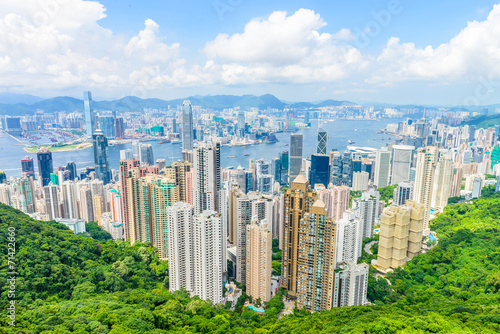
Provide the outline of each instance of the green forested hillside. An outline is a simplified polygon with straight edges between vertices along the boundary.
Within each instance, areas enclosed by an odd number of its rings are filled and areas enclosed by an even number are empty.
[[[151,247],[96,240],[88,237],[76,236],[58,224],[33,221],[19,211],[0,205],[0,232],[3,254],[7,253],[6,231],[8,226],[16,226],[19,281],[16,293],[19,303],[17,311],[17,330],[7,325],[6,311],[5,280],[2,280],[1,333],[188,333],[192,332],[215,333],[460,333],[499,333],[500,328],[500,197],[487,198],[470,203],[452,204],[433,222],[432,229],[438,233],[440,243],[427,253],[419,256],[405,266],[388,275],[391,285],[383,278],[370,278],[369,289],[373,305],[337,309],[320,313],[298,312],[276,321],[278,311],[282,306],[278,296],[267,305],[266,315],[262,316],[239,306],[235,313],[220,305],[213,306],[181,291],[171,294],[163,283],[168,284],[166,277],[166,263],[158,260]],[[6,255],[2,260],[2,278],[6,273]]]

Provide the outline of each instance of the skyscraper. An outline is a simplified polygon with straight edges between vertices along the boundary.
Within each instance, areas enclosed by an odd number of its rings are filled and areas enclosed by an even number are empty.
[[[336,249],[335,262],[337,266],[340,262],[351,261],[357,262],[357,260],[361,255],[362,251],[363,229],[363,223],[361,219],[356,216],[356,210],[348,210],[343,213],[343,218],[336,222],[337,227],[336,234],[336,243],[335,245]]]
[[[168,239],[167,233],[168,227],[168,221],[166,213],[167,208],[175,204],[178,200],[177,190],[174,179],[163,176],[153,174],[145,176],[148,186],[148,191],[150,198],[149,203],[150,217],[150,221],[152,233],[152,240],[153,244],[158,250],[160,259],[167,259],[168,249],[167,243]]]
[[[33,158],[29,158],[27,155],[25,158],[21,159],[22,173],[27,176],[30,177],[35,178]]]
[[[99,127],[102,131],[107,139],[115,139],[116,135],[115,134],[115,119],[111,116],[99,116]]]
[[[350,191],[349,187],[345,186],[335,186],[330,183],[327,189],[318,189],[317,191],[318,197],[323,201],[328,212],[327,216],[332,218],[334,222],[342,218],[344,213],[349,207],[350,195]]]
[[[448,200],[450,196],[451,192],[452,183],[453,177],[453,162],[450,155],[445,151],[440,152],[440,153],[436,167],[435,175],[433,185],[431,204],[432,208],[442,209],[448,204]]]
[[[352,153],[348,150],[346,150],[342,155],[342,184],[350,187],[352,186],[353,166],[353,157]]]
[[[118,117],[115,120],[115,137],[119,139],[124,137],[125,133],[125,127],[123,119],[124,118]]]
[[[219,210],[219,191],[221,188],[220,152],[220,143],[213,144],[203,143],[196,147],[193,153],[194,180],[193,195],[195,216],[206,210]]]
[[[170,175],[171,178],[175,179],[176,185],[178,189],[178,195],[179,201],[190,203],[192,203],[193,181],[192,177],[193,169],[192,164],[187,161],[183,162],[179,161],[172,162],[171,168],[166,168],[165,171],[166,174]]]
[[[250,225],[246,226],[246,293],[254,299],[260,299],[264,302],[270,301],[271,296],[271,281],[272,259],[272,234],[267,228],[267,221],[259,221],[254,217]]]
[[[89,91],[85,91],[84,94],[84,109],[85,119],[86,129],[87,139],[92,139],[93,134],[95,129],[95,118],[92,106],[92,99],[91,92]]]
[[[323,127],[319,127],[318,131],[317,142],[317,154],[326,155],[327,153],[327,149],[328,135],[326,131]]]
[[[35,188],[33,178],[24,176],[19,179],[18,184],[20,190],[20,194],[22,198],[21,201],[24,200],[24,204],[22,208],[20,208],[23,212],[28,213],[32,213],[36,212],[36,203]]]
[[[380,233],[379,240],[379,249],[377,259],[377,266],[384,270],[391,268],[396,268],[405,264],[407,257],[411,259],[420,252],[422,244],[422,232],[425,207],[421,204],[408,200],[405,206],[392,205],[385,209],[381,217]]]
[[[289,177],[290,183],[300,174],[302,166],[302,162],[303,140],[303,135],[299,133],[300,134],[291,134],[290,141],[290,146],[289,169]]]
[[[96,176],[99,180],[103,181],[104,184],[108,184],[111,180],[111,175],[109,167],[108,154],[108,141],[101,129],[97,129],[93,135],[93,141],[94,157]]]
[[[140,147],[140,162],[142,165],[149,164],[147,165],[152,166],[155,164],[154,161],[153,149],[151,145],[152,144],[141,144]]]
[[[169,277],[169,286],[170,292],[178,291],[183,286],[188,292],[193,292],[194,274],[193,234],[193,206],[184,202],[178,202],[166,209],[167,221],[168,249]]]
[[[87,187],[86,186],[82,186],[79,190],[79,194],[80,206],[79,205],[80,213],[79,217],[87,222],[95,221],[94,214],[93,203],[93,199],[91,190]]]
[[[246,126],[245,119],[245,112],[243,111],[239,111],[238,114],[238,136],[240,137],[244,137],[245,135],[245,130]]]
[[[353,177],[352,190],[355,191],[364,191],[368,190],[369,176],[368,172],[361,171],[363,172],[355,172],[353,173]]]
[[[214,211],[208,210],[194,217],[192,236],[193,234],[194,274],[194,282],[192,295],[197,295],[204,300],[210,299],[213,304],[222,303],[223,287],[222,277],[223,269],[223,254],[226,250],[221,241],[223,230],[222,223],[218,213]]]
[[[56,218],[61,218],[59,199],[59,193],[58,186],[49,184],[49,185],[43,187],[44,192],[45,208],[46,212],[48,216],[49,220],[53,220]]]
[[[63,213],[63,217],[69,219],[75,219],[79,218],[78,211],[77,193],[76,184],[72,181],[66,181],[62,183],[62,191]]]
[[[383,149],[378,150],[376,154],[375,170],[374,183],[378,188],[383,188],[389,185],[390,169],[391,152],[385,148],[381,148]]]
[[[50,182],[50,174],[53,173],[52,155],[50,151],[45,147],[42,147],[37,151],[38,169],[40,177],[42,182],[42,186],[47,186]]]
[[[332,152],[330,152],[330,157],[331,175],[330,182],[335,186],[340,186],[343,184],[342,181],[342,157],[340,153],[336,151]]]
[[[177,200],[177,190],[175,185],[175,181],[165,176],[154,174],[140,175],[144,173],[142,168],[132,168],[127,179],[127,205],[129,220],[130,241],[132,244],[138,241],[151,243],[157,247],[159,251],[159,255],[161,259],[167,259],[167,227],[166,208],[174,204]]]
[[[247,241],[247,226],[250,225],[252,217],[252,211],[251,202],[248,196],[241,196],[236,198],[236,245],[237,249],[236,252],[237,256],[236,267],[236,280],[239,282],[245,283],[246,279],[246,257],[247,253],[246,249]]]
[[[140,149],[141,143],[139,141],[135,140],[132,143],[132,151],[133,159],[140,159]]]
[[[124,150],[120,150],[120,160],[132,160],[134,159],[132,150],[130,149],[126,149]]]
[[[413,182],[400,182],[396,188],[394,189],[393,198],[393,204],[398,205],[405,205],[407,200],[411,200],[413,197],[413,192],[414,186]]]
[[[299,223],[297,267],[297,308],[305,307],[309,311],[318,311],[331,309],[334,292],[333,278],[335,266],[336,225],[330,217],[327,217],[327,212],[324,204],[321,199],[317,199],[311,207],[309,212],[305,212]]]
[[[325,154],[311,154],[311,167],[309,175],[309,180],[311,187],[315,187],[316,184],[320,184],[327,188],[330,180],[330,173],[329,156]]]
[[[257,159],[259,160],[255,160],[255,164],[256,186],[257,190],[262,193],[272,193],[273,189],[274,180],[273,171],[273,165],[271,160]]]
[[[424,215],[423,232],[425,236],[429,233],[429,224],[431,204],[432,194],[436,167],[438,160],[438,147],[429,146],[425,148],[421,148],[418,152],[417,161],[417,167],[413,200],[424,205],[425,210]]]
[[[362,222],[362,235],[361,239],[373,237],[373,232],[376,222],[380,215],[379,211],[380,209],[380,193],[373,189],[362,193],[361,197],[354,199],[353,204],[353,208],[357,210],[355,210],[356,216],[360,218]]]
[[[391,185],[395,185],[401,182],[405,181],[409,181],[409,174],[412,163],[413,156],[414,146],[400,145],[394,145],[392,149],[392,164]]]
[[[158,166],[141,167],[138,159],[133,160],[120,160],[120,191],[122,203],[122,208],[123,212],[122,216],[124,227],[125,240],[131,238],[131,232],[130,227],[132,219],[131,214],[128,207],[129,199],[128,200],[129,190],[127,180],[130,177],[141,177],[147,174],[158,174]],[[134,173],[130,172],[135,169]]]
[[[278,157],[278,161],[275,169],[276,181],[280,183],[281,186],[285,186],[289,184],[288,178],[289,164],[289,156],[288,151],[283,151],[285,152],[280,152]]]
[[[350,261],[340,263],[334,275],[334,293],[332,307],[339,307],[363,305],[367,303],[367,298],[368,277],[369,267],[367,263],[356,264],[356,262]]]
[[[297,296],[297,278],[300,222],[305,213],[309,212],[312,206],[317,199],[317,195],[310,189],[309,184],[305,177],[300,173],[291,184],[291,188],[285,191],[283,201],[283,234],[282,249],[283,253],[282,274],[282,285],[288,292],[288,296]]]
[[[69,161],[67,164],[66,169],[70,172],[69,176],[69,180],[75,180],[76,177],[77,179],[77,172],[76,163],[72,161]]]
[[[191,104],[189,100],[184,100],[182,107],[182,151],[188,151],[193,149],[193,117],[192,108]]]

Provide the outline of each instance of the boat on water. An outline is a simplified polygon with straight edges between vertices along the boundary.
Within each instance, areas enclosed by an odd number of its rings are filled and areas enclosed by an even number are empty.
[[[169,140],[161,140],[160,142],[159,140],[159,144],[168,143],[172,142]]]
[[[237,156],[227,156],[227,158],[235,158]]]
[[[249,156],[251,154],[247,153],[245,154],[243,155],[245,156]]]
[[[183,142],[180,140],[172,140],[171,143],[174,144],[180,144]]]
[[[285,146],[289,146],[288,142],[287,144],[283,145]]]
[[[355,129],[354,131],[357,132],[359,130]]]
[[[355,144],[355,142],[351,140],[348,140],[348,143],[351,144]]]

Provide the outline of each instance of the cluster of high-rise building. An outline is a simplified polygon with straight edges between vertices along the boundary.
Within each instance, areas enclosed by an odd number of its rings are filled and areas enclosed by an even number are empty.
[[[94,115],[90,91],[84,94],[85,135],[93,145],[95,166],[83,168],[78,174],[74,161],[54,169],[51,151],[45,148],[39,150],[35,159],[27,157],[21,160],[22,177],[9,179],[0,171],[0,201],[42,220],[63,221],[77,233],[82,232],[81,221],[95,221],[115,238],[150,244],[157,248],[160,258],[169,261],[169,289],[173,292],[182,288],[214,303],[224,302],[223,284],[232,279],[245,284],[247,295],[267,302],[275,292],[271,290],[272,270],[272,239],[278,239],[282,255],[282,272],[279,283],[297,303],[298,307],[313,311],[367,303],[368,264],[358,264],[364,239],[373,237],[378,223],[380,236],[377,268],[385,271],[401,266],[421,252],[423,241],[430,233],[429,219],[446,206],[450,197],[472,198],[481,196],[481,188],[490,181],[489,174],[500,175],[499,129],[476,129],[472,127],[454,127],[440,119],[412,121],[390,124],[385,131],[398,139],[381,149],[349,146],[344,152],[328,149],[328,135],[321,122],[318,128],[316,153],[306,158],[303,152],[304,139],[301,133],[291,133],[289,150],[281,152],[275,159],[250,159],[249,167],[221,168],[221,151],[228,133],[234,143],[245,143],[255,137],[248,120],[263,127],[278,126],[272,118],[255,118],[252,111],[233,110],[233,123],[218,121],[216,115],[202,114],[186,100],[179,109],[181,127],[174,117],[167,127],[182,139],[182,159],[166,166],[165,159],[154,159],[151,145],[140,141],[133,141],[130,149],[120,151],[120,168],[116,172],[109,165],[108,140],[120,137],[125,125],[115,115]],[[383,203],[378,189],[394,185],[392,203]],[[148,134],[165,132],[155,126],[148,127]],[[351,200],[351,191],[361,195]],[[271,131],[262,131],[268,138]]]

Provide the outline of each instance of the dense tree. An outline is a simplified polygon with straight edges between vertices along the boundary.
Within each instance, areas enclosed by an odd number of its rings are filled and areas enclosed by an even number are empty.
[[[450,205],[432,223],[432,229],[437,232],[439,243],[431,250],[414,258],[404,266],[383,277],[377,276],[374,268],[370,268],[368,297],[372,304],[368,306],[338,308],[319,313],[298,310],[278,320],[278,314],[283,308],[283,290],[279,289],[277,295],[264,305],[265,313],[259,314],[242,306],[248,298],[244,292],[234,312],[222,305],[192,297],[184,290],[169,293],[167,262],[159,260],[153,247],[142,244],[131,246],[124,242],[105,241],[73,234],[63,225],[53,222],[38,222],[16,210],[0,205],[0,239],[3,253],[7,254],[8,226],[16,228],[16,268],[19,278],[16,282],[16,328],[6,325],[7,287],[5,280],[1,282],[0,315],[0,333],[195,333],[382,333],[500,333],[500,199],[497,194],[488,194],[488,198]],[[5,255],[0,272],[5,277],[8,273]],[[364,253],[362,261],[369,262],[374,257]],[[371,249],[375,254],[378,248],[372,245]],[[365,244],[375,239],[365,239]]]

